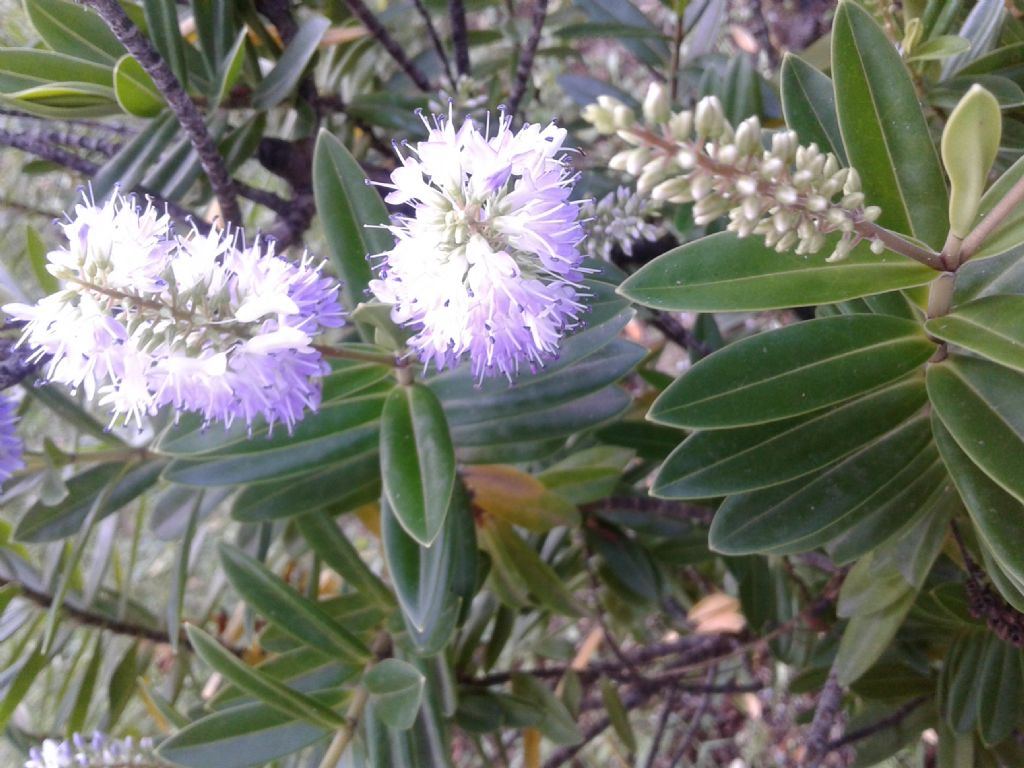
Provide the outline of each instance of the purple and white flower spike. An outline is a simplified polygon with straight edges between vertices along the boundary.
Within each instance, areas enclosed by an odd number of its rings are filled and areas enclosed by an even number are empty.
[[[393,305],[392,320],[417,330],[409,342],[426,366],[455,367],[468,354],[473,376],[478,380],[500,373],[512,380],[524,363],[532,369],[556,355],[562,334],[578,325],[584,307],[581,298],[583,228],[578,221],[579,205],[568,200],[576,177],[559,155],[567,132],[555,126],[526,125],[513,133],[511,116],[503,114],[481,132],[468,117],[457,130],[451,117],[424,118],[429,138],[399,154],[403,165],[392,172],[388,203],[411,205],[414,216],[397,216],[389,228],[397,241],[392,249],[380,254],[380,277],[369,284],[377,299]]]
[[[97,731],[89,739],[76,732],[70,740],[59,742],[52,739],[45,740],[39,748],[33,747],[30,751],[30,759],[24,764],[24,768],[99,768],[103,766],[160,766],[165,765],[154,756],[152,740],[146,738],[136,741],[131,738],[123,739],[113,739]]]
[[[159,216],[151,204],[141,209],[134,199],[116,195],[102,207],[85,201],[64,226],[69,245],[48,254],[50,272],[65,282],[65,288],[33,305],[7,304],[2,310],[27,324],[20,343],[33,347],[35,359],[49,358],[44,370],[46,379],[65,384],[108,407],[116,420],[137,421],[168,404],[179,412],[199,412],[206,422],[254,421],[260,415],[272,426],[282,422],[289,429],[320,402],[320,377],[330,369],[311,342],[322,331],[344,324],[337,283],[307,256],[297,263],[275,255],[272,241],[243,246],[238,233],[174,234],[167,216]]]
[[[7,397],[0,396],[0,487],[18,470],[24,467],[22,459],[23,444],[15,431],[17,421],[15,403]]]

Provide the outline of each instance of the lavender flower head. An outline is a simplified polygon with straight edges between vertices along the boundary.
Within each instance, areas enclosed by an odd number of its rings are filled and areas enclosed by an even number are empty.
[[[399,156],[403,164],[392,173],[388,203],[412,205],[414,216],[396,216],[390,229],[396,239],[393,249],[377,255],[382,261],[379,278],[369,284],[377,299],[393,305],[392,319],[417,331],[409,342],[426,366],[455,367],[467,353],[476,380],[499,372],[511,380],[523,363],[533,369],[556,354],[561,335],[577,325],[583,308],[579,284],[583,275],[579,245],[584,237],[577,204],[568,201],[575,178],[558,154],[567,132],[555,126],[525,125],[517,132],[511,130],[511,116],[504,114],[481,133],[469,118],[457,130],[450,115],[426,121],[429,137]]]
[[[45,740],[39,748],[33,747],[30,751],[30,759],[24,764],[24,768],[98,768],[102,766],[154,766],[165,765],[152,754],[153,745],[149,739],[143,739],[136,741],[131,738],[120,740],[111,738],[96,731],[90,739],[76,732],[70,740],[60,742],[50,739]]]
[[[22,444],[15,432],[15,428],[17,420],[15,413],[16,407],[14,401],[0,395],[0,487],[18,470],[24,467],[22,459]]]
[[[320,331],[343,324],[338,282],[325,276],[307,255],[298,264],[274,254],[273,242],[244,245],[236,232],[174,234],[167,215],[160,215],[152,205],[139,206],[134,199],[116,195],[100,207],[85,200],[63,227],[69,244],[48,254],[49,270],[65,282],[65,288],[33,305],[9,304],[2,309],[12,317],[27,323],[21,342],[35,348],[34,359],[49,357],[44,377],[96,398],[113,412],[112,423],[120,419],[137,421],[165,406],[201,414],[206,422],[254,421],[260,415],[272,426],[281,421],[290,430],[307,409],[317,409],[320,398],[319,378],[329,369],[311,341]]]

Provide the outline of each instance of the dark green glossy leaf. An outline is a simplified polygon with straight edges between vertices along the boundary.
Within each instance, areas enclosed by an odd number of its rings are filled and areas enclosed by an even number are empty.
[[[998,638],[994,634],[989,637],[981,666],[981,673],[975,685],[986,694],[981,697],[979,708],[979,730],[984,744],[991,746],[999,743],[1008,738],[1019,721],[1021,709],[1024,704],[1024,676],[1022,676],[1021,651]]]
[[[1019,545],[1021,531],[1024,524],[1024,505],[992,480],[987,474],[977,467],[949,432],[938,414],[933,412],[932,427],[938,448],[981,540],[1001,566],[1013,580],[1024,584],[1024,553]]]
[[[828,465],[889,430],[921,408],[927,400],[923,381],[911,379],[813,415],[766,424],[725,430],[703,431],[691,434],[666,461],[655,478],[652,494],[664,498],[708,498],[755,490],[795,479]]]
[[[395,515],[406,531],[423,546],[429,546],[440,532],[451,498],[455,480],[455,454],[444,413],[437,398],[429,388],[415,384],[395,388],[388,397],[383,409],[380,435],[381,469],[384,491]]]
[[[782,103],[787,127],[796,132],[802,145],[815,144],[824,152],[832,152],[844,165],[847,161],[836,112],[834,91],[831,79],[819,70],[793,54],[785,54],[781,71],[781,87]]]
[[[378,440],[378,422],[384,399],[379,396],[367,396],[325,406],[313,417],[308,417],[294,428],[292,436],[279,427],[272,436],[256,436],[246,442],[235,442],[210,459],[175,459],[166,469],[165,478],[173,482],[200,487],[219,486],[250,482],[268,482],[303,473],[321,465],[349,459],[372,449]]]
[[[369,651],[354,635],[327,615],[319,605],[303,597],[272,573],[261,563],[235,547],[221,543],[220,556],[226,574],[232,585],[253,609],[263,614],[287,633],[323,652],[334,654],[342,661],[359,663],[369,658]]]
[[[322,130],[318,137],[313,162],[313,185],[317,210],[321,219],[332,263],[343,284],[343,306],[353,308],[362,300],[371,278],[371,269],[365,257],[389,250],[393,245],[393,238],[382,226],[389,223],[388,212],[376,190],[367,185],[365,176],[358,162],[338,139]]]
[[[316,52],[320,41],[330,24],[326,17],[314,16],[305,21],[300,27],[274,67],[255,89],[252,96],[252,104],[255,109],[264,110],[274,107],[290,95],[295,88]]]
[[[1008,295],[996,295],[987,297],[959,306],[950,314],[932,319],[926,325],[928,332],[940,339],[955,344],[1005,366],[1024,372],[1024,296]]]
[[[374,450],[368,450],[343,462],[329,464],[298,476],[247,487],[236,497],[231,509],[233,519],[246,522],[267,522],[319,510],[337,513],[352,510],[376,500],[380,496],[381,484],[379,466],[379,454]]]
[[[787,484],[727,498],[715,515],[709,536],[712,548],[725,554],[774,553],[781,554],[808,550],[825,543],[849,528],[878,501],[886,486],[930,440],[927,416],[916,416],[884,435],[866,444],[849,456],[810,479],[802,478]]]
[[[929,366],[927,378],[928,392],[938,417],[963,451],[992,479],[1019,500],[1024,500],[1024,412],[1018,407],[1024,397],[1024,375],[983,359],[954,355],[939,363]],[[962,470],[955,463],[949,466],[954,477]]]
[[[811,412],[871,390],[900,378],[926,362],[936,347],[925,337],[919,323],[883,315],[851,315],[816,319],[756,335],[730,345],[697,363],[660,395],[648,413],[650,419],[663,424],[693,428],[721,428],[760,424]]]
[[[105,462],[70,479],[67,483],[68,495],[58,505],[48,506],[39,501],[24,514],[15,530],[14,537],[22,541],[38,543],[63,539],[77,532],[85,520],[94,502],[107,486],[122,474],[123,465]],[[126,505],[151,487],[156,481],[165,465],[163,461],[148,461],[128,471],[110,492],[96,516],[96,522]]]
[[[934,248],[941,247],[946,237],[948,196],[939,160],[911,79],[895,48],[868,12],[854,3],[843,3],[836,12],[832,34],[832,69],[836,95],[837,112],[849,163],[858,170],[868,203],[880,206],[882,211],[878,224],[918,238]]]
[[[644,266],[622,284],[620,292],[629,299],[649,307],[666,310],[711,312],[764,310],[829,303],[926,284],[936,277],[934,270],[894,253],[873,254],[865,243],[857,246],[847,258],[835,264],[825,262],[831,240],[826,245],[823,252],[806,258],[769,249],[759,237],[739,238],[727,232],[704,237],[671,250]]]

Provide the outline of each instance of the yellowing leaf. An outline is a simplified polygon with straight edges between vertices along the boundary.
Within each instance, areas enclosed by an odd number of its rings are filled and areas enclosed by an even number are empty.
[[[962,239],[969,232],[976,215],[989,172],[996,156],[1001,140],[1001,111],[997,99],[987,89],[975,84],[970,88],[949,117],[942,136],[941,149],[942,160],[951,182],[949,206],[950,229],[955,236]]]
[[[575,525],[578,521],[578,513],[575,507],[560,496],[550,491],[537,478],[506,465],[472,465],[465,468],[462,478],[472,494],[474,504],[485,511],[512,524],[536,531],[544,531],[559,525]]]
[[[692,606],[688,614],[688,620],[697,626],[695,630],[698,634],[729,633],[735,633],[740,631],[746,626],[746,620],[740,610],[738,599],[723,593],[713,593],[703,598]]]

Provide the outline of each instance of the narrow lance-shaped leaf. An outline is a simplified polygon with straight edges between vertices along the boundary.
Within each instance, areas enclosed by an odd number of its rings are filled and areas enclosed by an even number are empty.
[[[455,480],[455,456],[445,417],[439,401],[430,389],[419,384],[394,388],[385,402],[381,423],[381,467],[384,490],[397,518],[407,532],[423,546],[429,546],[441,530],[452,494]]]
[[[363,592],[380,602],[389,605],[394,604],[394,597],[381,580],[371,571],[355,548],[338,526],[333,517],[324,511],[299,516],[296,520],[297,527],[310,546],[321,558],[326,565],[330,567],[358,591]]]
[[[868,12],[853,2],[843,2],[834,19],[832,37],[832,67],[839,121],[850,165],[859,172],[867,202],[882,208],[878,224],[918,238],[934,248],[942,247],[947,231],[947,192],[936,152],[911,79],[895,48]]]
[[[409,663],[398,659],[391,658],[383,660],[370,669],[364,677],[363,682],[375,703],[374,713],[390,727],[399,730],[408,730],[414,723],[423,700],[425,676]]]
[[[205,632],[190,624],[186,629],[190,642],[200,658],[231,682],[267,704],[296,719],[300,719],[325,728],[338,728],[345,724],[345,718],[314,699],[298,692],[277,680],[254,669],[238,658]]]
[[[221,560],[229,580],[236,590],[254,609],[263,614],[282,630],[295,638],[324,652],[335,654],[345,662],[358,663],[369,659],[370,653],[363,643],[344,627],[335,621],[318,605],[300,595],[271,572],[261,563],[237,548],[222,542],[220,549]]]

